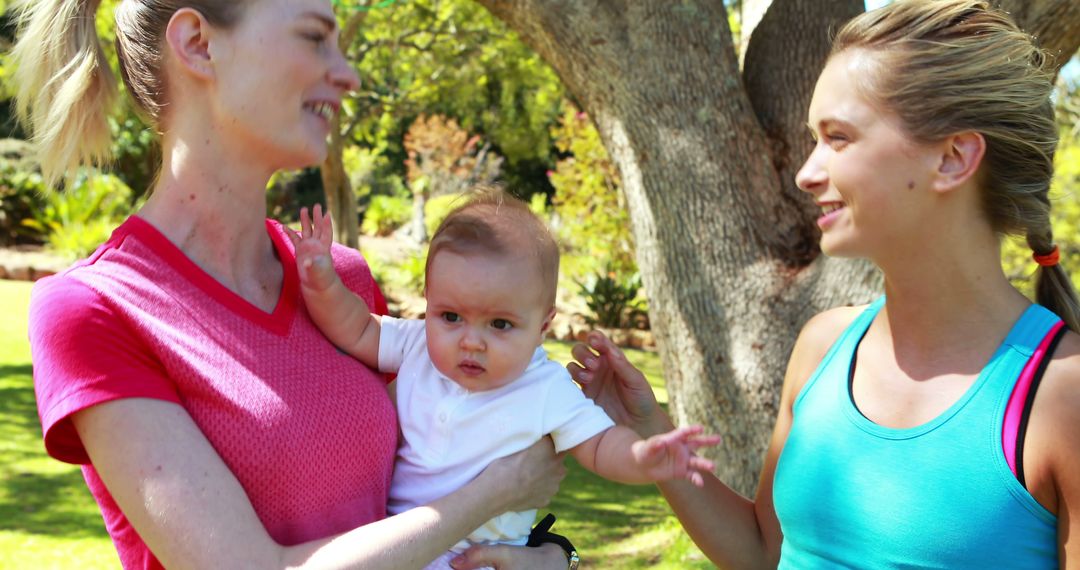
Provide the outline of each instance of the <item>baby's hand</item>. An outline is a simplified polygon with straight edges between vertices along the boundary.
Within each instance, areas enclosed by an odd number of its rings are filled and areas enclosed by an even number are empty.
[[[309,218],[307,208],[302,208],[300,213],[301,223],[301,234],[286,228],[287,233],[294,246],[296,261],[302,287],[321,292],[331,286],[337,278],[331,258],[331,246],[333,239],[332,221],[329,213],[323,214],[320,204],[316,204],[314,208],[313,219]]]
[[[700,487],[704,484],[701,472],[711,472],[714,468],[713,462],[695,455],[694,451],[703,447],[716,446],[722,439],[717,435],[700,435],[704,428],[699,425],[680,428],[634,443],[632,449],[634,460],[643,469],[647,475],[655,481],[685,479]]]

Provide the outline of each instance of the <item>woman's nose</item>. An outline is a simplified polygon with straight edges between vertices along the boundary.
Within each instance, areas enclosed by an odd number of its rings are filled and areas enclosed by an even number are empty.
[[[339,50],[328,72],[330,83],[341,90],[346,93],[356,91],[360,86],[360,81],[357,73],[349,62]]]
[[[824,158],[816,145],[814,150],[796,174],[795,179],[796,184],[801,190],[813,193],[816,189],[821,187],[826,183],[828,178],[826,170],[823,165]]]

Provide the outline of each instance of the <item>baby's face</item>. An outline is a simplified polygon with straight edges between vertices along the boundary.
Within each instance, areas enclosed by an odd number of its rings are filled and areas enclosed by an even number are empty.
[[[498,388],[518,378],[526,369],[550,322],[553,311],[546,303],[539,270],[535,261],[526,257],[463,256],[443,249],[437,253],[428,268],[426,297],[427,301],[426,326],[428,350],[433,363],[441,373],[469,391],[483,391]]]

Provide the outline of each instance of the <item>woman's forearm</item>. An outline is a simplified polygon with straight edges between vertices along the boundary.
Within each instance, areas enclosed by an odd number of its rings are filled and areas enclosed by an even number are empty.
[[[704,477],[704,486],[699,488],[686,481],[667,481],[658,483],[658,487],[690,537],[709,559],[720,567],[745,569],[774,568],[776,561],[765,541],[759,525],[754,503],[732,490],[710,473]]]
[[[457,491],[434,502],[364,526],[333,538],[284,548],[281,567],[286,568],[385,568],[406,569],[423,567],[491,518],[503,512],[497,497],[493,497],[491,485],[475,480]]]
[[[515,486],[519,484],[518,470],[486,472],[460,490],[429,505],[327,539],[286,547],[275,543],[259,519],[245,491],[185,411],[174,403],[132,398],[100,404],[77,413],[73,419],[91,459],[114,499],[147,545],[167,568],[255,567],[260,568],[421,568],[496,514],[518,507]]]

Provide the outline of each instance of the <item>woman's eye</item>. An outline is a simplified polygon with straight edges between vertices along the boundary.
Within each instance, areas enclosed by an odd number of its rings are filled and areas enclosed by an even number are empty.
[[[321,46],[326,40],[327,36],[323,34],[319,33],[304,33],[302,35],[304,39],[311,41],[317,45]]]
[[[442,316],[445,321],[451,323],[456,323],[461,320],[460,316],[456,313],[450,312],[444,312]]]
[[[825,135],[824,139],[829,145],[834,147],[843,146],[849,142],[849,138],[845,135],[840,133],[832,133]]]
[[[492,323],[492,327],[498,330],[504,331],[513,328],[513,324],[509,321],[504,319],[495,319]]]

